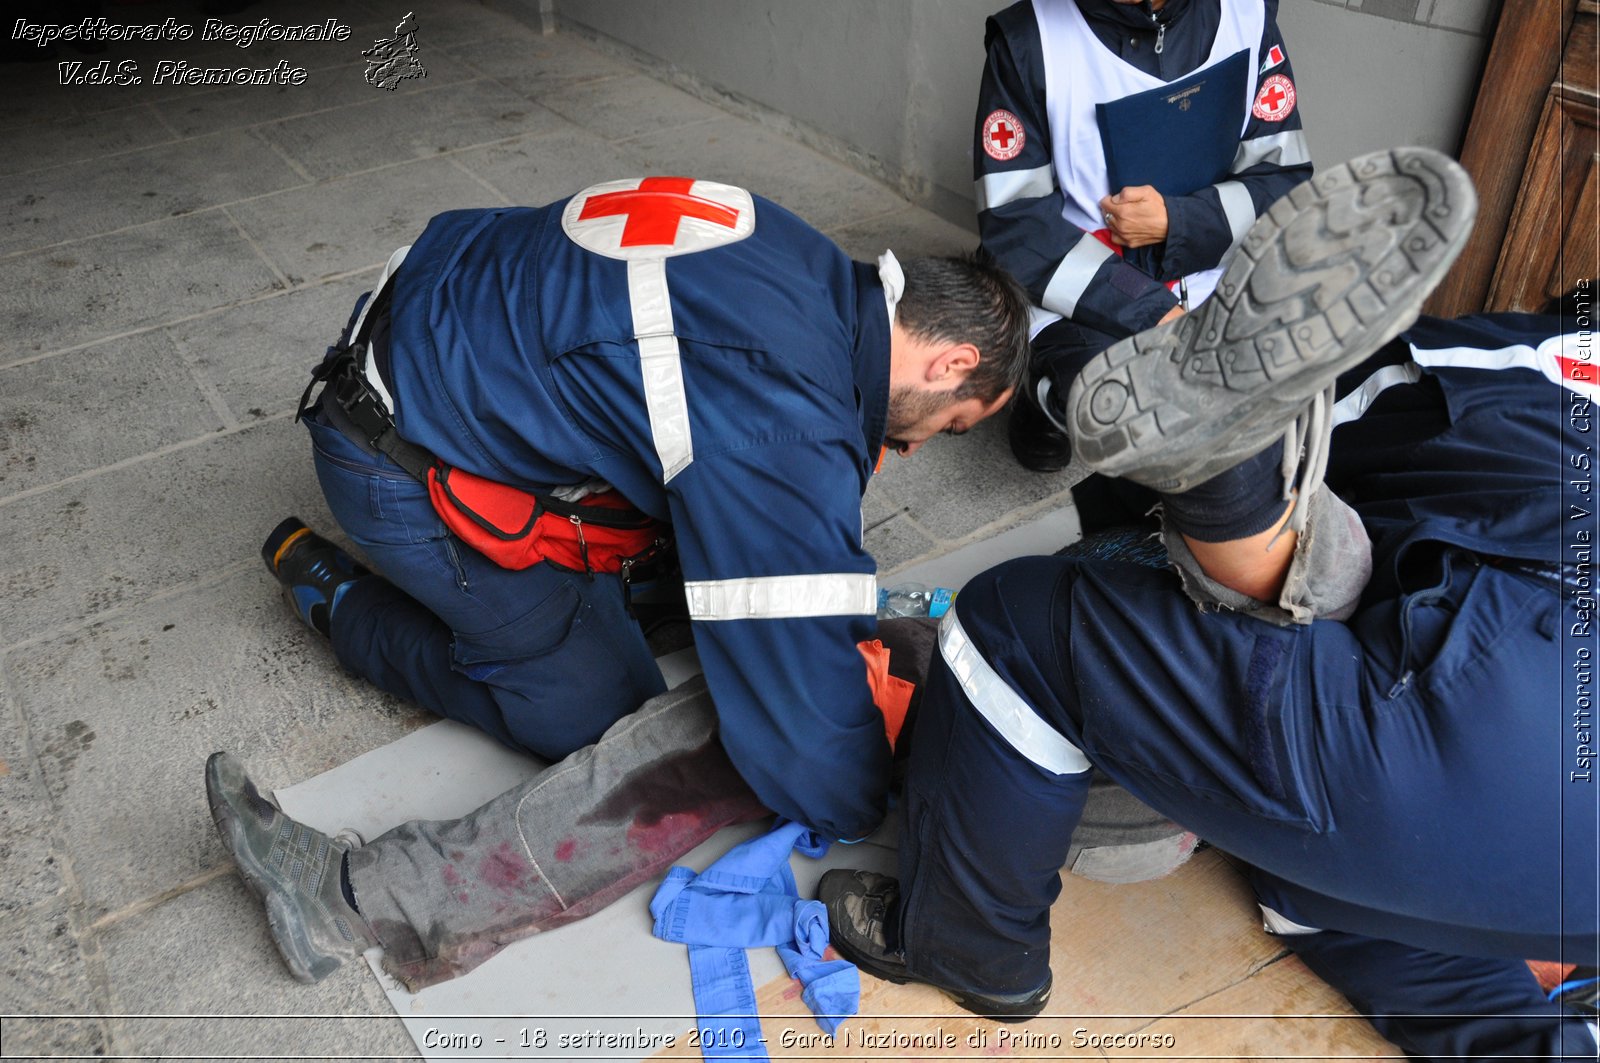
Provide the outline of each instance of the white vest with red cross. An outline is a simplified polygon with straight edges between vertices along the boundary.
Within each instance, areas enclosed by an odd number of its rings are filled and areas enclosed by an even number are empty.
[[[1161,87],[1166,82],[1121,60],[1098,39],[1074,0],[1034,0],[1034,11],[1040,35],[1046,80],[1046,95],[1055,177],[1064,197],[1063,217],[1071,224],[1090,233],[1106,228],[1098,205],[1101,198],[1120,190],[1108,187],[1107,166],[1095,106]],[[1258,51],[1266,23],[1261,0],[1222,0],[1220,22],[1207,60],[1196,70],[1204,70],[1245,49],[1249,54],[1247,70],[1254,71],[1259,67]],[[1209,295],[1222,275],[1222,266],[1185,277],[1191,307]],[[1242,116],[1247,124],[1255,89],[1248,78]]]

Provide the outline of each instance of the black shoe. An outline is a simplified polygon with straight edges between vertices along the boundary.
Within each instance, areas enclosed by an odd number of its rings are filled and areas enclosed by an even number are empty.
[[[818,897],[828,911],[832,945],[843,958],[875,977],[897,984],[913,982],[934,985],[966,1010],[998,1022],[1022,1022],[1039,1015],[1048,1002],[1053,981],[1048,974],[1041,988],[1016,995],[984,995],[940,985],[909,972],[902,956],[888,949],[883,923],[898,901],[899,887],[895,878],[869,871],[840,869],[827,872],[819,882]]]
[[[262,555],[268,567],[285,588],[286,597],[301,619],[314,630],[325,636],[329,636],[329,620],[333,606],[345,585],[372,573],[333,543],[315,534],[298,517],[289,517],[272,530],[262,548]]]
[[[1012,405],[1008,423],[1008,440],[1014,457],[1023,467],[1033,471],[1048,473],[1061,471],[1070,463],[1072,449],[1069,434],[1046,414],[1040,404],[1039,385],[1031,383],[1021,390]],[[1044,401],[1048,402],[1054,392],[1046,386]]]

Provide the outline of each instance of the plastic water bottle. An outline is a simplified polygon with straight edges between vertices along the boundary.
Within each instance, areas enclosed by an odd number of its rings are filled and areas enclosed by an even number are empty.
[[[879,589],[877,615],[881,619],[900,617],[941,617],[947,612],[957,595],[956,591],[940,587],[931,588],[919,583],[907,582]]]

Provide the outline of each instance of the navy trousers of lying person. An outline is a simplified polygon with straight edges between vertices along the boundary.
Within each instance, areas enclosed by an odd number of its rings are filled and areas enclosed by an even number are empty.
[[[900,861],[902,904],[892,926],[911,972],[939,984],[996,995],[1037,988],[1049,971],[1049,908],[1060,890],[1057,870],[1079,817],[1090,764],[1201,837],[1261,869],[1260,890],[1287,924],[1344,935],[1341,943],[1317,933],[1285,937],[1323,977],[1371,1014],[1500,1015],[1491,1022],[1378,1023],[1384,1033],[1417,1055],[1595,1054],[1592,1028],[1544,1002],[1522,959],[1596,963],[1596,790],[1574,758],[1572,659],[1595,651],[1571,586],[1561,583],[1563,455],[1580,452],[1564,391],[1529,369],[1436,368],[1422,376],[1414,366],[1361,417],[1335,431],[1329,484],[1359,512],[1374,542],[1374,577],[1351,620],[1282,627],[1231,612],[1198,612],[1172,573],[1127,563],[1032,558],[1009,562],[970,581],[945,624],[911,750]]]
[[[336,521],[384,575],[357,580],[339,599],[330,623],[331,645],[344,668],[439,715],[478,727],[507,746],[555,761],[597,740],[612,724],[666,688],[639,625],[627,615],[624,587],[617,575],[576,573],[542,562],[518,572],[502,568],[450,535],[428,499],[427,488],[383,455],[367,452],[332,425],[320,406],[307,417],[319,482]]]

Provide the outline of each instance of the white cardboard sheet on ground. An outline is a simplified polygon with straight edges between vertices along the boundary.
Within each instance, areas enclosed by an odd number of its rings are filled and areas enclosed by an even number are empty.
[[[645,1059],[665,1047],[670,1036],[680,1045],[696,1020],[685,948],[653,938],[648,906],[659,881],[647,883],[596,915],[514,944],[469,974],[411,995],[380,970],[375,949],[367,959],[424,1058]],[[275,795],[287,814],[329,832],[351,827],[369,840],[408,820],[457,818],[520,783],[540,768],[538,761],[509,751],[478,731],[443,720]],[[1010,557],[1053,552],[1078,536],[1076,513],[1069,506],[1012,530],[885,578],[885,584],[912,582],[958,588],[978,572]],[[802,897],[811,895],[823,871],[837,866],[894,872],[893,832],[888,829],[857,846],[833,846],[821,861],[795,856],[791,862]],[[677,862],[700,870],[765,826],[760,823],[727,828]],[[773,949],[748,950],[753,983],[758,987],[785,974]],[[669,687],[699,672],[690,649],[659,660]]]

